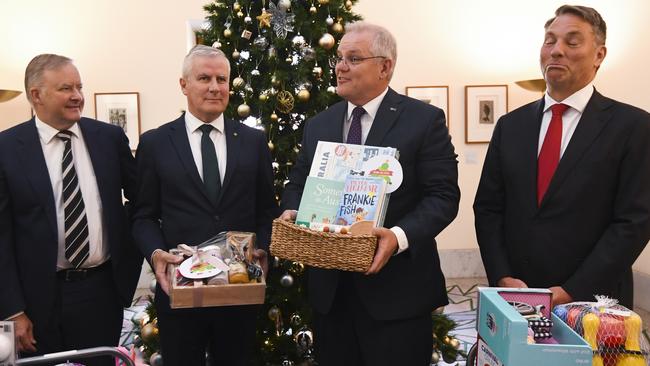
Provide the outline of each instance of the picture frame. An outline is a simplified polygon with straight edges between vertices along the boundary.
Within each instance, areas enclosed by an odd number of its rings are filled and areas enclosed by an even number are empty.
[[[450,115],[449,112],[449,86],[407,86],[405,91],[407,96],[417,99],[437,107],[444,110],[447,128],[449,128]]]
[[[140,117],[139,92],[115,92],[111,93],[94,93],[95,103],[95,119],[122,127],[129,140],[130,149],[134,151],[138,146],[141,129]]]
[[[508,85],[466,85],[465,90],[465,142],[469,144],[476,143],[489,143],[491,139],[494,128],[499,118],[508,112]]]

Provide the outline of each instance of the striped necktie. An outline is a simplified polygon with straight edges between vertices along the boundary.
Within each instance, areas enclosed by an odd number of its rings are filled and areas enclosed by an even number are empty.
[[[62,189],[64,206],[65,250],[65,257],[71,263],[74,268],[78,268],[89,258],[89,241],[88,226],[84,203],[78,179],[74,165],[71,144],[72,133],[67,130],[61,130],[56,136],[64,142],[64,149],[62,161],[62,174],[63,182]]]

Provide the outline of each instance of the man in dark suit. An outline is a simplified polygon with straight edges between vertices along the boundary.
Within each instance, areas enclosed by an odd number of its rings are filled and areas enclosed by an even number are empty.
[[[326,365],[430,365],[432,349],[431,311],[448,303],[444,277],[441,271],[435,238],[456,216],[460,194],[457,184],[457,160],[445,123],[444,113],[438,108],[399,94],[388,87],[396,60],[396,44],[392,35],[384,28],[366,23],[355,23],[348,26],[338,48],[337,77],[337,93],[345,99],[312,118],[306,125],[301,149],[296,165],[290,174],[282,201],[283,219],[294,220],[318,141],[346,142],[398,148],[404,175],[400,188],[392,194],[385,220],[385,227],[375,228],[373,232],[378,238],[378,247],[370,269],[366,274],[310,268],[308,274],[309,298],[314,311],[315,343],[319,364]]]
[[[264,134],[240,123],[226,118],[222,114],[228,105],[230,65],[223,52],[215,48],[198,45],[185,58],[180,86],[187,97],[188,111],[177,119],[142,135],[137,153],[139,197],[136,206],[133,231],[137,243],[154,270],[158,284],[155,300],[160,330],[162,355],[166,365],[204,365],[206,348],[218,365],[245,365],[254,342],[256,317],[259,306],[235,306],[189,309],[170,309],[168,295],[169,284],[165,271],[167,264],[179,262],[179,258],[166,251],[180,244],[196,245],[221,232],[229,230],[253,232],[257,234],[257,257],[265,262],[272,220],[278,213],[273,188],[273,178],[270,154]]]
[[[35,118],[0,133],[0,263],[0,318],[15,321],[18,350],[24,355],[39,354],[99,346],[118,346],[121,331],[124,306],[130,306],[143,259],[131,241],[129,223],[122,196],[132,199],[135,189],[135,163],[123,130],[109,124],[81,117],[84,101],[80,76],[71,59],[64,56],[45,54],[35,57],[27,66],[25,78],[27,97],[35,112]],[[105,364],[115,363],[106,359]]]
[[[556,16],[547,22],[540,58],[541,68],[547,84],[547,92],[541,100],[531,103],[503,116],[497,124],[488,151],[474,205],[477,238],[490,284],[505,287],[549,287],[553,293],[554,305],[579,300],[594,301],[593,295],[602,294],[617,298],[624,306],[633,307],[632,265],[648,242],[650,233],[650,115],[643,110],[606,98],[595,90],[592,83],[597,71],[605,57],[606,25],[599,13],[592,8],[566,5],[557,9]]]

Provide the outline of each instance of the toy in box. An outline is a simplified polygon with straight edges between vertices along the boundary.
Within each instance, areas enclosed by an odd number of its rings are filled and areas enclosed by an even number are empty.
[[[170,253],[184,256],[185,260],[179,264],[168,266],[168,273],[170,280],[170,307],[175,308],[185,308],[236,305],[263,304],[266,286],[261,266],[254,261],[253,254],[255,247],[255,233],[229,231],[223,232],[196,246],[181,244],[175,249],[170,250]]]
[[[617,304],[617,300],[608,298],[604,296],[596,296],[596,302],[577,302],[556,306],[552,311],[587,341],[593,350],[593,366],[650,366],[649,348],[648,341],[644,338],[641,332],[643,328],[640,316],[627,308]]]
[[[524,365],[528,366],[547,365],[562,366],[567,365],[591,365],[592,351],[587,342],[551,312],[551,292],[547,289],[479,288],[479,300],[477,312],[477,320],[478,340],[476,346],[476,364],[481,366]]]

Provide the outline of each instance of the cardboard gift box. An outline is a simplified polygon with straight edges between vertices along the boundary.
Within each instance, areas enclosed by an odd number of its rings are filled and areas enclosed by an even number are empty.
[[[541,365],[592,365],[592,351],[587,342],[551,312],[551,292],[547,289],[479,288],[479,305],[477,311],[478,349],[477,357],[478,365],[485,366],[520,365],[536,366]],[[511,303],[529,305],[533,308],[543,304],[542,312],[545,317],[552,320],[551,338],[532,344],[527,342],[529,323]]]
[[[179,265],[169,265],[167,268],[171,286],[169,295],[171,308],[188,308],[222,306],[262,304],[265,298],[266,283],[264,279],[264,274],[257,280],[245,283],[210,285],[206,284],[201,280],[189,281],[188,285],[179,285],[177,279],[177,274]],[[251,233],[233,232],[228,232],[226,236],[229,244],[232,239],[245,239],[252,244],[245,247],[245,254],[247,260],[251,260],[254,247],[255,234]],[[169,253],[176,254],[180,254],[184,251],[177,249],[172,249]]]

